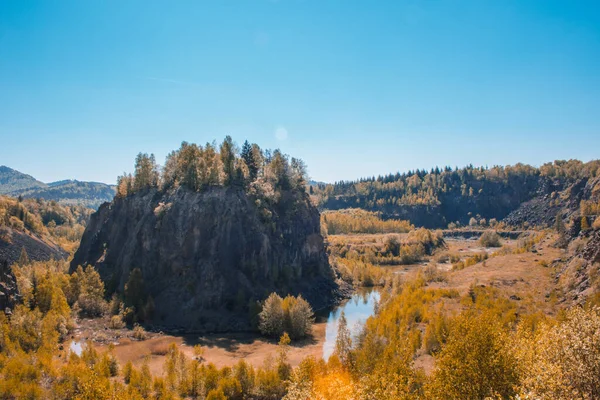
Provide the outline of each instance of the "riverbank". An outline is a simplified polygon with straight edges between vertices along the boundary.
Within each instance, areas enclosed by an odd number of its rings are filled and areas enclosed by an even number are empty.
[[[135,367],[140,367],[147,358],[152,374],[161,374],[167,350],[171,344],[175,343],[188,357],[194,358],[193,347],[200,344],[204,350],[204,362],[214,364],[218,367],[232,366],[242,359],[255,367],[262,366],[269,356],[276,357],[277,353],[277,341],[266,338],[257,333],[225,333],[202,335],[184,335],[180,336],[154,333],[148,333],[147,340],[136,340],[127,335],[110,340],[98,339],[97,332],[108,331],[90,326],[89,320],[83,320],[72,340],[82,343],[91,340],[97,350],[106,351],[111,342],[114,346],[114,354],[121,366],[131,361]],[[319,359],[323,357],[323,350],[326,338],[326,331],[327,319],[319,317],[312,330],[312,335],[305,339],[291,343],[288,358],[291,365],[296,367],[305,357],[310,356]]]
[[[98,351],[107,351],[110,344],[114,346],[113,352],[121,366],[129,362],[139,368],[147,359],[152,374],[161,374],[169,345],[175,343],[190,359],[194,357],[194,345],[200,345],[204,350],[203,358],[206,363],[212,363],[219,367],[232,366],[242,359],[255,367],[262,366],[268,358],[277,356],[277,340],[266,338],[257,333],[246,332],[197,335],[176,335],[148,332],[146,340],[135,340],[129,329],[113,330],[107,328],[109,322],[107,318],[91,320],[81,320],[73,338],[76,343],[92,342]],[[304,359],[310,356],[316,359],[327,358],[333,353],[337,331],[337,324],[342,311],[346,314],[348,325],[353,335],[357,334],[362,323],[373,314],[375,304],[380,297],[376,289],[357,289],[348,300],[328,312],[319,312],[312,328],[312,335],[300,341],[291,342],[287,359],[294,368]]]

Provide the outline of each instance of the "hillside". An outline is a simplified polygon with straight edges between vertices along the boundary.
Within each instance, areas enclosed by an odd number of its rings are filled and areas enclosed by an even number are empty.
[[[14,197],[20,196],[24,198],[39,198],[47,200],[53,200],[66,205],[82,205],[93,208],[99,207],[102,203],[111,201],[115,193],[115,186],[96,182],[85,182],[73,180],[65,180],[48,183],[44,183],[28,175],[4,166],[0,166],[0,194],[5,194]]]
[[[415,225],[433,228],[443,228],[449,224],[466,225],[474,218],[478,220],[505,219],[508,225],[519,226],[525,223],[542,227],[552,225],[558,213],[570,218],[577,212],[581,200],[589,199],[599,186],[597,178],[600,170],[600,161],[583,162],[574,160],[544,164],[538,168],[521,164],[506,167],[478,168],[470,166],[461,169],[437,168],[427,171],[414,171],[327,185],[320,185],[312,189],[319,207],[328,210],[356,208],[380,212],[384,218],[390,218],[408,220]]]
[[[41,188],[45,188],[47,185],[37,180],[31,176],[12,169],[5,166],[0,166],[0,194],[9,194],[12,192],[29,189]]]
[[[18,262],[25,262],[55,260],[65,260],[78,244],[90,214],[93,210],[80,206],[63,206],[51,201],[27,199],[22,200],[0,195],[0,310],[7,308],[13,308],[20,298],[11,266]]]
[[[30,261],[44,261],[52,258],[63,259],[77,246],[92,210],[81,206],[63,206],[52,201],[26,199],[20,200],[5,196],[0,196],[0,263],[13,264],[18,260],[24,248]]]
[[[300,293],[318,310],[336,301],[337,286],[326,256],[323,238],[320,233],[319,213],[311,203],[305,189],[305,174],[301,163],[276,151],[269,155],[255,145],[238,157],[228,137],[217,152],[210,144],[205,147],[184,143],[178,151],[171,153],[160,176],[153,157],[141,154],[136,158],[136,175],[120,177],[118,194],[111,204],[104,204],[92,217],[71,265],[72,272],[79,265],[93,265],[101,275],[109,292],[114,290],[131,299],[130,286],[143,287],[142,294],[129,301],[147,322],[171,329],[178,328],[195,331],[226,331],[251,329],[251,307],[274,291],[283,295]]]

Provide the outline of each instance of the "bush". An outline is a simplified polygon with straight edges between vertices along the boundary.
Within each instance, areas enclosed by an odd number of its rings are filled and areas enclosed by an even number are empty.
[[[575,255],[581,252],[585,246],[587,241],[583,238],[578,238],[574,240],[569,244],[568,249],[569,253]]]
[[[444,282],[448,281],[447,275],[444,271],[440,271],[438,267],[435,263],[429,263],[423,270],[423,276],[426,282]]]
[[[115,315],[111,317],[109,324],[109,328],[112,329],[121,329],[125,327],[125,324],[120,315]]]
[[[313,311],[309,303],[300,296],[296,298],[289,296],[287,297],[291,299],[289,309],[284,308],[284,312],[289,313],[290,326],[288,330],[291,338],[296,339],[302,338],[310,334],[312,330],[312,325],[314,321],[314,316]]]
[[[274,292],[265,301],[262,311],[259,314],[259,329],[263,335],[278,337],[287,332],[292,339],[300,339],[310,334],[314,320],[314,315],[311,306],[300,296],[296,297],[288,295],[284,300]]]
[[[460,255],[456,253],[444,252],[440,252],[442,253],[437,254],[434,260],[438,263],[448,263],[446,262],[455,263],[459,261],[460,261]]]
[[[169,347],[170,347],[169,343],[165,342],[160,342],[152,345],[150,351],[152,355],[166,355],[169,351]]]
[[[481,236],[479,240],[480,245],[484,247],[500,247],[502,246],[500,236],[495,231],[491,230],[486,230]]]
[[[147,339],[147,334],[143,327],[138,324],[136,324],[133,329],[133,337],[134,339],[142,341]]]
[[[465,268],[470,266],[475,265],[480,262],[485,261],[488,257],[487,253],[483,252],[482,253],[471,256],[462,261],[456,262],[458,263],[453,264],[452,270],[461,270]]]
[[[598,338],[600,334],[600,309],[594,308],[587,310],[575,307],[565,312],[565,320],[558,324],[544,324],[532,334],[522,333],[520,360],[523,375],[520,389],[532,398],[565,399],[570,398],[592,399],[600,397],[600,342]]]

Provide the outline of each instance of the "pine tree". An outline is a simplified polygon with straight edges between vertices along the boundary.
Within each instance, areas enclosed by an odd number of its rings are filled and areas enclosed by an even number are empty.
[[[136,158],[135,165],[135,175],[134,188],[136,191],[152,187],[157,187],[159,174],[154,154],[149,155],[144,153],[139,153]]]
[[[252,147],[248,141],[246,140],[243,145],[241,151],[240,155],[246,164],[248,168],[249,173],[251,182],[255,180],[257,176],[258,169],[255,162],[253,154]]]

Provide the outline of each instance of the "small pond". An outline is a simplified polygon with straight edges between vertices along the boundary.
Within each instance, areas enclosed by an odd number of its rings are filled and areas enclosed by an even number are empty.
[[[70,344],[69,348],[71,352],[75,353],[76,355],[81,356],[83,348],[82,345],[82,343],[78,341],[72,341]]]
[[[375,304],[379,301],[380,295],[379,291],[375,289],[361,289],[354,293],[351,298],[330,312],[327,319],[325,344],[323,346],[323,357],[326,361],[330,357],[334,350],[338,327],[338,320],[343,310],[345,314],[348,326],[353,336],[357,335],[365,321],[374,313]]]

